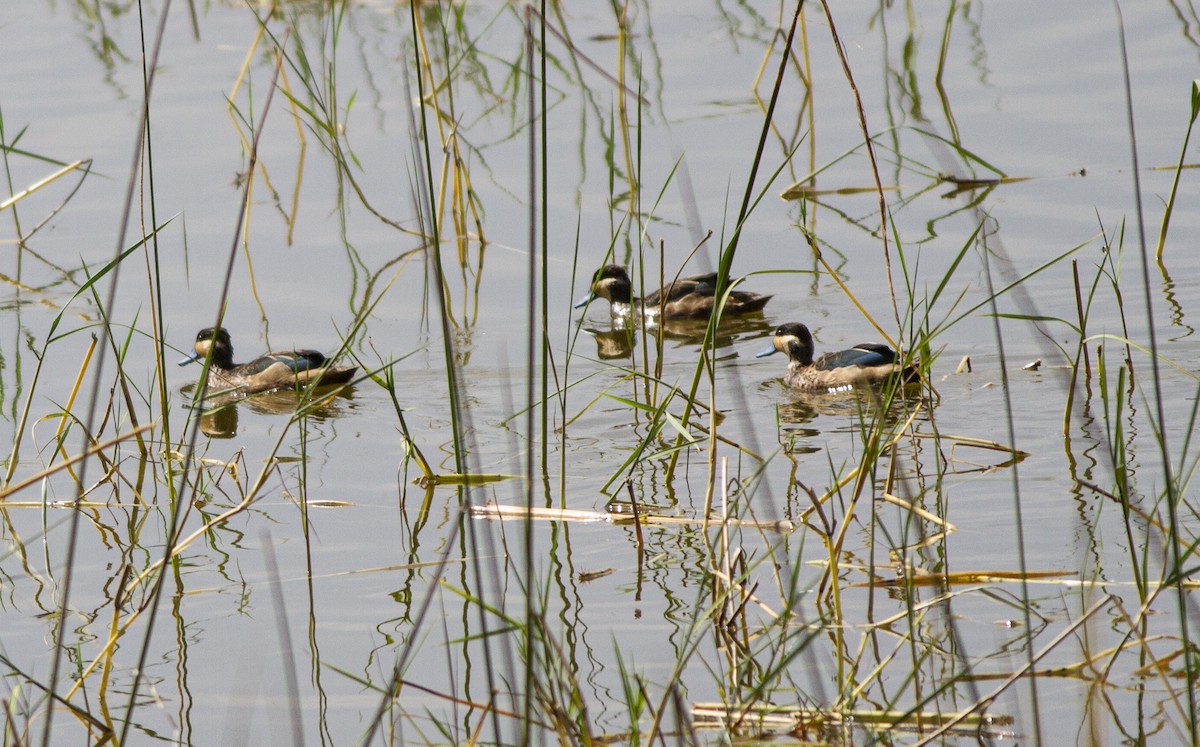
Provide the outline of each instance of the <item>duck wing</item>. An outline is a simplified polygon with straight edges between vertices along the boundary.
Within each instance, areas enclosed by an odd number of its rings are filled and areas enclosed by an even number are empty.
[[[895,361],[895,352],[885,344],[877,343],[865,343],[856,345],[850,349],[824,354],[814,362],[815,367],[821,370],[829,370],[854,366],[866,368],[877,366],[892,365]]]
[[[730,300],[728,303],[727,308],[731,307],[739,313],[747,313],[761,311],[773,296],[769,295],[761,295],[757,293],[746,291],[735,291],[730,292]]]
[[[270,352],[240,367],[240,371],[243,376],[254,376],[277,366],[285,368],[293,373],[298,373],[324,367],[327,362],[326,357],[319,351],[305,349],[301,350]]]
[[[653,292],[647,295],[643,302],[648,306],[676,301],[686,296],[694,294],[711,297],[715,294],[717,273],[712,272],[679,278],[667,287]]]

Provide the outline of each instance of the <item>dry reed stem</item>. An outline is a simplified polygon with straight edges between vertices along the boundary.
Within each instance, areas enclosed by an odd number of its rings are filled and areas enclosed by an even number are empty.
[[[97,335],[92,334],[87,348],[67,400],[64,411],[60,417],[54,438],[57,444],[56,453],[61,455],[65,460],[66,456],[61,437],[66,428],[69,417],[89,364],[97,344]],[[68,467],[73,479],[77,479],[72,471]]]
[[[1056,636],[1040,651],[1032,653],[1027,662],[1003,680],[1001,684],[979,700],[975,705],[952,718],[940,728],[925,736],[916,743],[916,747],[928,744],[941,737],[964,721],[967,717],[990,704],[1010,686],[1031,673],[1035,664],[1065,641],[1071,640],[1076,629],[1111,603],[1118,600],[1112,595],[1106,595],[1088,609],[1084,614]]]
[[[239,503],[206,523],[182,540],[173,544],[168,555],[152,563],[123,587],[122,597],[127,598],[131,590],[142,584],[154,573],[163,567],[165,563],[181,554],[190,544],[224,522],[247,509],[254,501],[268,474],[276,468],[272,463],[264,467],[255,483]],[[110,637],[89,665],[81,671],[77,679],[63,699],[69,699],[83,684],[86,679],[102,660],[107,660],[117,642],[147,607],[143,604],[128,615],[120,626],[116,635]]]
[[[517,519],[563,521],[582,523],[609,523],[615,525],[634,523],[635,517],[626,514],[591,511],[521,506],[511,506],[489,503],[483,505],[471,506],[469,510],[473,517],[503,520],[513,520]],[[712,519],[648,515],[640,514],[635,519],[643,524],[695,526],[700,527],[725,524],[732,527],[747,527],[771,531],[790,532],[795,529],[794,523],[788,520],[768,521],[757,521],[737,519],[729,519],[724,522]]]
[[[698,728],[729,728],[731,724],[727,716],[732,709],[741,714],[753,714],[754,725],[778,731],[822,727],[847,726],[853,725],[865,728],[872,724],[890,728],[915,722],[941,723],[955,719],[961,719],[958,731],[968,730],[972,733],[984,727],[1012,723],[1011,717],[992,714],[976,714],[973,710],[951,713],[940,711],[916,714],[899,710],[890,711],[864,709],[830,710],[756,703],[729,706],[721,703],[697,703],[692,706],[691,712]]]
[[[85,165],[90,168],[92,159],[81,159],[61,168],[57,171],[4,200],[0,202],[0,211],[7,209],[21,200],[69,173]]]
[[[911,502],[886,491],[882,495],[882,500],[907,510],[920,517],[925,519],[930,522],[943,527],[944,531],[940,536],[944,536],[950,532],[957,531],[957,527],[942,518]]]
[[[132,430],[90,447],[82,453],[78,454],[22,480],[0,492],[0,505],[9,496],[86,458],[96,455],[113,446],[123,441],[137,437],[142,433],[155,427],[158,421],[151,421]]]

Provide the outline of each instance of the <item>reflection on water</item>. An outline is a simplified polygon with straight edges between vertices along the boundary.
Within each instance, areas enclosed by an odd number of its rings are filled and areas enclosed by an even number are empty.
[[[856,416],[869,419],[878,415],[883,408],[882,389],[876,386],[866,386],[822,392],[798,391],[784,385],[781,378],[762,383],[762,389],[777,390],[789,400],[778,405],[779,418],[783,423],[799,425],[811,421],[819,415],[838,417]],[[912,406],[926,400],[919,386],[908,385],[899,388],[891,401],[884,416],[888,425],[895,425],[898,418],[911,411]]]
[[[597,347],[597,357],[601,360],[608,360],[628,358],[633,354],[635,339],[634,329],[630,326],[613,325],[610,330],[602,330],[586,327],[586,331],[592,335]]]
[[[596,341],[598,358],[605,360],[627,358],[633,355],[638,345],[637,329],[643,329],[651,334],[654,340],[671,341],[683,346],[703,344],[709,321],[705,319],[680,319],[645,325],[624,325],[614,320],[606,330],[593,327],[584,328]],[[761,338],[770,334],[773,326],[760,312],[747,315],[724,317],[719,324],[714,341],[714,348],[718,349],[728,347],[742,341]]]
[[[885,431],[890,432],[900,425],[918,407],[929,407],[929,401],[921,387],[916,385],[905,385],[898,388],[892,398],[885,400],[885,390],[878,386],[867,386],[823,392],[799,391],[784,385],[780,378],[761,383],[760,388],[779,398],[776,409],[780,430],[780,440],[785,452],[794,454],[819,452],[825,448],[824,444],[810,443],[826,430],[846,431],[880,419]],[[827,417],[829,426],[823,429],[811,426],[819,416]]]
[[[114,712],[132,729],[180,744],[227,743],[213,731],[235,713],[262,731],[229,729],[239,742],[265,742],[294,725],[328,745],[362,741],[371,718],[401,741],[592,741],[646,724],[621,695],[759,697],[765,692],[840,707],[844,692],[882,712],[959,710],[977,699],[971,684],[1035,650],[1069,620],[1090,621],[1094,644],[1117,652],[1102,682],[1056,678],[1052,743],[1172,732],[1167,709],[1142,709],[1141,658],[1121,641],[1174,640],[1179,623],[1125,585],[1025,590],[1006,583],[943,597],[944,587],[843,584],[834,606],[811,580],[814,557],[842,584],[903,572],[1014,568],[1013,529],[1023,530],[1031,568],[1085,568],[1100,584],[1139,573],[1134,546],[1191,547],[1192,537],[1130,536],[1121,520],[1136,505],[1144,532],[1160,531],[1157,435],[1195,450],[1186,416],[1148,422],[1142,358],[1085,358],[1078,389],[1060,388],[1046,372],[999,381],[993,325],[1003,329],[1011,358],[1061,363],[1082,338],[1114,333],[1144,339],[1137,314],[1124,315],[1119,241],[1071,294],[1071,267],[1047,262],[1129,215],[1123,117],[1110,117],[1114,28],[1076,3],[1043,4],[1037,25],[1015,4],[962,4],[924,16],[922,4],[841,4],[837,20],[863,93],[860,129],[821,19],[809,17],[807,51],[789,64],[766,130],[764,103],[782,47],[777,17],[744,3],[638,3],[611,15],[600,6],[550,19],[549,108],[529,127],[521,84],[527,28],[507,5],[417,3],[397,14],[385,3],[282,3],[260,19],[242,3],[197,4],[190,26],[172,13],[153,102],[154,200],[179,219],[159,233],[165,272],[147,300],[126,279],[102,317],[89,293],[64,306],[91,274],[110,261],[113,240],[102,234],[125,185],[92,177],[59,209],[74,178],[45,182],[60,164],[95,156],[97,173],[121,174],[138,135],[142,73],[135,3],[25,3],[0,26],[4,111],[11,201],[0,240],[9,243],[0,401],[11,478],[39,485],[47,498],[0,503],[8,684],[34,683],[56,699],[15,699],[18,733],[54,718],[54,743],[70,740],[66,708]],[[857,339],[866,313],[888,328],[933,329],[949,360],[971,355],[977,372],[941,382],[942,400],[881,403],[876,390],[797,394],[735,355],[772,333],[762,314],[721,323],[710,377],[691,396],[591,361],[527,373],[502,364],[526,335],[527,297],[572,320],[568,234],[636,253],[699,239],[708,228],[742,237],[734,272],[757,275],[778,319],[819,318],[834,339]],[[66,461],[80,436],[99,444],[132,419],[161,426],[163,450],[178,452],[176,382],[151,395],[146,308],[164,298],[169,323],[193,330],[210,323],[224,271],[209,249],[226,242],[234,216],[247,220],[227,309],[234,318],[272,318],[276,338],[311,340],[323,318],[362,321],[355,353],[415,354],[390,388],[342,389],[303,413],[324,428],[292,421],[301,401],[291,391],[205,402],[203,458],[156,463],[157,445],[134,438],[105,451],[104,478]],[[1130,18],[1141,138],[1155,163],[1174,162],[1183,138],[1177,96],[1190,84],[1197,51],[1173,4],[1142,1]],[[797,520],[792,535],[708,531],[687,523],[660,526],[482,523],[459,514],[464,498],[589,508],[610,500],[608,485],[631,485],[608,506],[689,517],[722,513]],[[506,738],[471,731],[523,696],[492,662],[556,661],[570,680],[561,730]],[[93,434],[69,402],[89,329],[103,317],[131,325],[121,365],[133,388]],[[1178,210],[1173,221],[1155,314],[1171,326],[1163,357],[1195,369],[1196,254],[1171,249],[1195,244],[1196,211]],[[613,325],[597,311],[590,330],[602,360],[661,357],[664,382],[691,381],[707,323],[677,319],[645,332]],[[527,244],[526,133],[547,135],[545,241]],[[529,482],[412,488],[418,445],[438,472],[527,473]],[[1009,278],[1029,277],[1026,305],[985,309],[990,262],[1004,262]],[[285,64],[256,162],[247,147],[276,59]],[[1125,609],[1147,610],[1145,630],[1088,608],[1097,593],[1124,595]],[[88,492],[78,536],[45,516]],[[1170,402],[1194,402],[1194,381],[1164,367]],[[544,285],[525,287],[528,247],[546,248]],[[279,650],[314,668],[288,695]],[[536,619],[526,630],[555,638],[540,654],[505,633]],[[880,173],[869,170],[859,129],[878,133]],[[754,185],[745,184],[759,131],[768,139]],[[1039,178],[996,186],[988,164]],[[1037,607],[1046,623],[990,626]],[[395,144],[428,138],[421,166]],[[1013,408],[1021,474],[1001,417]],[[229,185],[239,171],[255,189],[246,205]],[[786,183],[814,184],[800,200],[777,199]],[[1037,712],[1016,686],[1002,708]],[[743,222],[735,206],[741,192],[761,196]],[[1168,194],[1167,172],[1145,172],[1149,189]],[[1006,500],[1018,476],[1038,500]],[[47,679],[47,641],[67,658]],[[1040,674],[1091,656],[1069,649]],[[170,545],[200,520],[208,528],[190,544]],[[870,660],[900,642],[913,656]],[[536,618],[517,608],[540,588]],[[582,587],[580,570],[614,572]],[[307,513],[308,506],[355,504],[355,509]],[[560,330],[546,330],[550,350],[564,349]],[[1023,718],[1019,733],[1037,742],[1037,725]],[[176,493],[182,469],[196,497]],[[1046,330],[1023,338],[1032,319]]]
[[[211,438],[226,439],[235,437],[238,432],[239,408],[244,407],[254,414],[263,415],[292,415],[302,403],[294,391],[277,390],[249,395],[229,394],[206,398],[199,422],[200,431]],[[305,416],[319,423],[341,417],[350,410],[355,397],[355,386],[320,387],[311,393],[310,404],[305,404]],[[181,391],[190,404],[195,382],[184,386]]]

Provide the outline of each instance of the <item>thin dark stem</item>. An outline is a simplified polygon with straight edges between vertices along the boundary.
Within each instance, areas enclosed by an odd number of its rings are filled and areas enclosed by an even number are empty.
[[[432,158],[429,147],[430,137],[426,112],[422,105],[419,120],[424,159],[424,174],[431,241],[430,248],[435,277],[436,293],[439,305],[439,317],[443,338],[443,349],[445,361],[456,473],[465,474],[463,432],[461,420],[461,405],[457,370],[454,355],[454,342],[450,323],[445,278],[442,265],[439,222],[435,207],[438,203],[434,192],[436,183],[433,178]],[[426,94],[425,83],[420,57],[420,46],[418,42],[415,49],[419,101],[424,102]],[[417,5],[413,3],[410,14],[414,41],[418,38]]]
[[[720,256],[715,297],[720,298],[729,284],[729,276],[743,226],[753,204],[756,178],[772,127],[774,113],[779,97],[805,0],[798,0],[785,43],[781,53],[779,66],[758,141],[732,237]]]
[[[535,492],[535,459],[537,452],[533,443],[536,438],[535,365],[543,336],[537,334],[537,297],[538,259],[537,244],[538,232],[537,189],[538,175],[536,109],[536,77],[534,73],[532,13],[526,11],[525,18],[525,57],[527,81],[528,141],[528,185],[529,191],[528,276],[529,302],[527,306],[526,413],[526,430],[529,440],[525,462],[526,509],[532,512]],[[533,577],[533,521],[524,521],[523,526],[524,535],[525,623],[523,629],[525,659],[523,713],[520,744],[529,744],[535,690],[533,652],[536,613]],[[544,413],[545,403],[544,398],[541,407]]]
[[[170,516],[170,524],[163,550],[162,569],[152,587],[145,636],[142,642],[133,682],[118,744],[124,745],[129,733],[141,678],[139,674],[145,670],[165,578],[165,570],[174,553],[180,519],[184,514],[182,508],[187,502],[189,471],[180,470],[180,484]],[[275,67],[264,104],[251,142],[247,172],[251,177],[244,185],[220,296],[215,326],[219,326],[223,317],[244,218],[249,200],[249,192],[257,161],[258,145],[277,85],[283,55],[277,55]],[[207,361],[196,386],[198,401],[194,404],[198,413],[202,408],[207,386],[209,366]],[[200,433],[198,416],[193,421],[189,435],[185,463],[190,463]]]
[[[980,232],[980,250],[991,311],[991,320],[997,348],[1001,386],[1005,404],[1003,411],[1008,443],[1013,450],[1018,449],[1013,412],[1012,394],[1007,369],[1007,360],[989,259],[991,251],[986,243],[987,232]],[[1026,639],[1025,651],[1028,657],[1028,665],[1032,667],[1034,658],[1032,615],[1029,598],[1027,558],[1024,531],[1019,462],[1015,460],[1010,467],[1013,496],[1014,528],[1017,562],[1021,577],[1022,599],[1027,601],[1021,606],[1024,618],[1023,622]],[[1037,685],[1037,677],[1029,677],[1029,683],[1034,731],[1034,744],[1043,744],[1042,737]]]
[[[897,329],[902,328],[892,276],[891,260],[888,237],[888,211],[872,140],[867,124],[861,98],[842,44],[838,35],[828,0],[821,0],[836,50],[855,102],[857,117],[876,187],[880,216],[880,238],[882,243],[887,283]]]
[[[284,671],[283,684],[287,694],[289,728],[293,745],[300,746],[304,744],[303,731],[303,718],[294,653],[282,583],[277,561],[269,532],[264,529],[261,535],[263,549],[265,569],[271,589],[272,602],[275,608],[277,629],[281,651],[280,659]],[[303,512],[305,503],[302,499],[300,503]]]
[[[550,343],[548,326],[549,318],[549,279],[548,270],[549,260],[548,185],[549,181],[547,144],[548,140],[548,105],[546,85],[547,75],[546,48],[546,37],[547,27],[545,9],[545,0],[541,0],[541,10],[538,14],[540,37],[540,79],[538,87],[540,98],[541,167],[540,200],[543,207],[541,214],[541,287],[543,291],[541,298],[541,362],[542,366],[541,380],[542,384],[541,397],[541,471],[543,476],[547,475],[550,436],[549,423],[549,383]],[[537,114],[531,109],[531,116]]]
[[[1178,501],[1179,497],[1170,456],[1161,382],[1149,261],[1144,227],[1136,133],[1124,22],[1119,0],[1113,0],[1113,6],[1116,13],[1129,137],[1136,224],[1145,308],[1156,421],[1155,430],[1159,443],[1169,521],[1169,534],[1166,543],[1170,549],[1172,566],[1167,578],[1174,588],[1178,603],[1181,640],[1181,650],[1191,652],[1188,609],[1190,600],[1181,583],[1185,577],[1181,544],[1179,540]],[[1196,687],[1184,687],[1187,695],[1190,742],[1195,745],[1198,735]],[[1195,656],[1187,655],[1182,658],[1185,669],[1185,682],[1194,683],[1196,675]]]
[[[781,51],[780,62],[760,134],[734,231],[727,245],[723,248],[719,259],[716,285],[714,296],[721,299],[729,285],[729,275],[742,228],[754,202],[754,185],[771,130],[774,111],[778,101],[805,0],[798,0],[785,43]],[[693,403],[703,371],[708,367],[707,355],[714,342],[719,318],[714,313],[706,330],[704,348],[698,360],[688,395],[684,400],[684,409],[680,419],[684,424],[689,421],[693,408]],[[677,449],[670,458],[669,473],[673,473],[680,453]]]
[[[135,140],[135,145],[125,192],[113,258],[119,258],[122,253],[133,202],[133,195],[139,170],[149,118],[150,100],[158,57],[171,4],[170,0],[166,0],[163,5],[152,50],[147,63],[143,100]],[[73,508],[71,515],[54,647],[47,691],[53,694],[56,690],[68,621],[71,617],[69,603],[81,513],[81,509]],[[96,417],[105,357],[108,346],[109,328],[107,321],[101,327],[102,342],[93,375],[86,419],[82,437],[83,442],[81,452],[86,452],[90,446]],[[106,299],[104,319],[109,320],[114,307],[120,274],[120,264],[113,268]],[[42,740],[43,747],[49,747],[52,731],[52,723],[56,708],[47,708]],[[89,461],[82,462],[77,483],[79,492],[77,499],[83,501],[83,487]],[[130,709],[134,699],[131,695]]]

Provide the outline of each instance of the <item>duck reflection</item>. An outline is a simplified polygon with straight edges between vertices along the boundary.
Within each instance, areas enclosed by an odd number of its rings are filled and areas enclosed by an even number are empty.
[[[601,330],[587,327],[585,331],[592,335],[597,347],[597,357],[601,360],[621,359],[630,357],[634,348],[635,337],[633,327],[615,326],[608,330]]]
[[[882,389],[876,386],[817,392],[798,391],[783,384],[779,378],[762,383],[761,388],[775,395],[779,389],[786,392],[787,398],[776,405],[782,437],[789,453],[813,453],[823,450],[813,442],[823,432],[832,432],[856,429],[864,421],[882,417],[888,427],[897,426],[918,406],[927,400],[917,387],[899,387],[890,401],[885,402]],[[825,428],[817,427],[815,422],[819,416],[830,417]]]
[[[200,431],[210,438],[228,439],[238,435],[239,409],[244,407],[253,413],[261,415],[292,415],[300,404],[295,392],[280,390],[246,396],[229,394],[206,397],[199,420]],[[317,388],[305,409],[305,416],[320,422],[342,417],[353,407],[355,388],[351,386]],[[182,392],[190,401],[195,383],[184,386]]]
[[[636,332],[640,328],[657,337],[674,342],[679,346],[698,345],[703,342],[708,326],[708,319],[676,319],[648,325],[625,325],[617,322],[607,329],[589,327],[584,329],[596,340],[598,358],[605,360],[628,358],[632,355],[637,344]],[[727,347],[739,341],[760,338],[770,333],[773,328],[760,312],[747,315],[723,318],[717,328],[714,343],[715,348]]]

